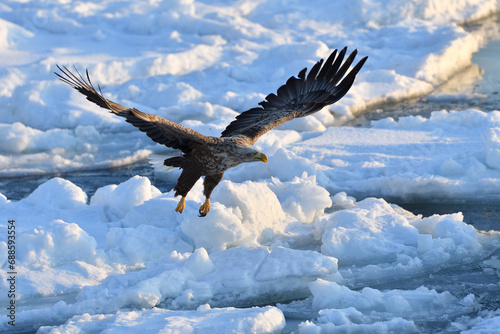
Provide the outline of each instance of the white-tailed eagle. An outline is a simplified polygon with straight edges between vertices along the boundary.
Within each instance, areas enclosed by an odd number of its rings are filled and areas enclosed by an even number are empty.
[[[237,116],[222,133],[220,137],[205,136],[189,128],[155,115],[147,113],[112,102],[104,97],[99,87],[99,92],[94,88],[87,70],[86,79],[76,70],[77,76],[66,68],[57,66],[61,73],[55,73],[60,79],[84,95],[90,101],[120,116],[146,134],[154,141],[168,147],[182,151],[182,155],[164,160],[164,165],[183,169],[175,187],[175,196],[181,195],[181,199],[175,210],[182,213],[184,209],[186,196],[200,177],[204,176],[204,194],[206,199],[199,211],[200,216],[204,216],[210,211],[210,197],[213,190],[221,180],[225,171],[242,163],[258,161],[268,162],[265,154],[251,147],[260,136],[281,124],[295,118],[311,115],[326,106],[334,103],[343,97],[353,84],[356,75],[368,57],[363,58],[349,71],[357,53],[355,49],[343,62],[346,52],[346,47],[338,53],[335,49],[324,63],[322,59],[315,64],[306,77],[307,67],[298,73],[298,78],[292,77],[277,90],[277,94],[270,93],[256,108],[249,109]]]

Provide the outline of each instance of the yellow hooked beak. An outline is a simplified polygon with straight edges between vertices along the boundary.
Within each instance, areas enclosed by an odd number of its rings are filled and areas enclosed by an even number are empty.
[[[255,156],[255,160],[258,160],[263,162],[266,163],[268,162],[268,160],[267,156],[263,153],[260,153]]]

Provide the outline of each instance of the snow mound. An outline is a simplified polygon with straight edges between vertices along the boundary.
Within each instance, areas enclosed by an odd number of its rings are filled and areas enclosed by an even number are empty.
[[[24,203],[39,206],[44,206],[53,209],[76,209],[85,206],[87,201],[87,195],[83,190],[69,181],[57,177],[48,181],[40,186],[23,201]]]
[[[121,218],[125,216],[130,210],[133,207],[141,204],[148,200],[161,194],[159,190],[151,184],[150,180],[145,177],[135,176],[120,185],[109,185],[98,189],[92,197],[90,201],[90,205],[102,205],[108,213],[106,214]]]
[[[429,317],[429,313],[434,314],[451,314],[456,313],[463,314],[471,311],[474,306],[474,295],[469,295],[460,300],[447,292],[441,293],[421,287],[413,291],[394,290],[382,291],[366,287],[359,291],[354,291],[344,286],[341,286],[334,282],[328,282],[323,280],[319,280],[309,284],[313,297],[312,307],[319,310],[326,309],[344,309],[352,307],[359,311],[366,313],[390,313],[391,317],[400,317],[411,314],[414,319]]]
[[[310,283],[312,298],[301,302],[296,302],[295,309],[302,303],[302,307],[308,307],[318,311],[318,315],[314,322],[310,321],[303,321],[298,327],[298,333],[342,333],[348,331],[357,331],[365,333],[395,332],[414,333],[421,332],[415,323],[422,321],[438,321],[444,317],[455,317],[467,314],[476,307],[474,295],[470,294],[460,299],[447,292],[440,293],[423,287],[412,290],[389,290],[383,291],[366,287],[357,292],[335,282],[330,282],[319,279]],[[289,305],[279,305],[285,313],[288,311]]]
[[[398,317],[385,321],[374,321],[364,315],[360,312],[353,308],[335,309],[322,310],[319,312],[320,316],[315,323],[308,321],[299,324],[298,331],[299,334],[314,334],[326,332],[331,333],[355,332],[366,333],[420,333],[417,327],[413,322]]]
[[[321,253],[339,259],[339,270],[345,280],[352,286],[357,286],[360,281],[382,282],[390,279],[397,272],[399,276],[413,276],[447,266],[470,262],[488,256],[490,250],[489,243],[484,240],[482,235],[471,226],[463,222],[463,215],[460,213],[448,215],[435,215],[423,218],[412,214],[380,199],[369,198],[354,204],[349,202],[347,208],[320,216],[314,223],[314,237],[321,241]]]
[[[76,302],[59,301],[41,309],[26,308],[19,313],[20,326],[76,326],[75,318],[91,328],[104,324],[111,326],[125,307],[143,317],[156,307],[185,310],[208,304],[214,307],[245,307],[307,298],[320,316],[315,324],[304,323],[300,330],[312,330],[313,326],[328,328],[341,316],[364,328],[413,328],[415,315],[425,316],[424,309],[434,302],[436,316],[457,316],[469,312],[474,302],[473,296],[460,299],[446,292],[438,293],[423,287],[414,291],[379,291],[365,286],[389,281],[396,277],[411,277],[484,258],[496,249],[496,234],[484,235],[465,223],[461,214],[439,215],[424,218],[410,213],[381,199],[369,198],[358,202],[344,193],[332,196],[317,184],[313,176],[304,175],[289,181],[272,180],[237,184],[226,180],[213,196],[214,211],[204,218],[197,217],[198,204],[191,199],[183,215],[174,212],[176,201],[172,192],[160,195],[145,177],[134,177],[117,186],[101,188],[88,205],[80,188],[62,179],[49,180],[24,201],[4,202],[0,217],[5,222],[12,213],[33,224],[19,227],[18,240],[27,246],[18,253],[20,300],[30,301],[40,296],[52,297],[77,292]],[[33,200],[44,196],[46,188],[61,197],[48,209],[46,202]],[[304,198],[303,202],[293,204],[291,198]],[[380,312],[380,317],[367,317],[370,312]],[[325,207],[332,204],[333,212],[324,213]],[[6,240],[1,240],[0,247],[6,250]],[[200,182],[193,190],[201,192]],[[341,311],[353,306],[356,311]],[[350,289],[365,287],[361,292]],[[5,266],[7,257],[0,259]],[[355,312],[363,312],[360,319]]]
[[[40,328],[39,333],[81,332],[91,333],[105,331],[111,333],[155,333],[161,332],[184,333],[198,332],[209,333],[229,333],[233,332],[244,333],[280,333],[285,325],[285,320],[280,310],[274,307],[252,308],[246,309],[226,308],[222,309],[212,308],[208,305],[202,305],[195,311],[177,311],[155,308],[143,311],[120,311],[113,315],[92,315],[86,314],[69,319],[63,326],[45,327]]]
[[[497,330],[500,323],[500,316],[496,315],[497,316],[487,317],[484,320],[482,317],[478,317],[478,318],[473,320],[472,323],[474,323],[471,328],[466,330],[462,330],[462,333],[466,334],[481,333],[495,333]],[[464,329],[466,328],[462,328],[460,329]]]

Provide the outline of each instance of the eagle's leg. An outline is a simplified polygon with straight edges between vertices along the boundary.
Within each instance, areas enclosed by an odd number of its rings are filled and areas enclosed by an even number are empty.
[[[199,213],[200,217],[205,217],[208,213],[210,210],[211,205],[209,197],[208,199],[207,197],[205,201],[202,205],[199,210]]]
[[[183,196],[179,202],[175,210],[177,212],[182,213],[184,211],[185,205],[185,196]]]
[[[188,193],[197,181],[201,176],[198,170],[195,170],[184,168],[179,178],[175,187],[174,188],[175,192],[175,196],[181,195],[181,199],[178,204],[175,210],[176,212],[183,213],[185,206],[185,199]]]
[[[200,208],[199,211],[200,217],[204,217],[207,215],[210,210],[211,205],[210,202],[210,198],[211,194],[214,189],[222,179],[224,173],[220,173],[220,174],[213,175],[209,175],[205,176],[204,181],[204,192],[203,192],[206,198],[205,202],[203,204]]]

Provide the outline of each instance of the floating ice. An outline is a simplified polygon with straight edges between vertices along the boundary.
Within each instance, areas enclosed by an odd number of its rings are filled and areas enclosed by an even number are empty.
[[[398,323],[384,323],[380,326],[412,326],[411,321],[405,319],[410,309],[423,315],[431,297],[449,306],[434,310],[439,316],[451,311],[455,317],[472,308],[473,296],[459,302],[461,308],[455,309],[448,304],[457,304],[456,298],[448,293],[440,295],[424,288],[415,291],[381,292],[366,287],[362,292],[367,304],[357,297],[358,303],[349,303],[347,297],[358,295],[348,288],[391,280],[395,276],[410,277],[451,265],[465,263],[484,257],[494,249],[495,235],[482,235],[464,222],[460,214],[424,218],[413,215],[380,199],[371,198],[358,202],[342,193],[333,196],[336,212],[324,213],[324,207],[332,203],[326,191],[315,183],[314,177],[305,176],[286,182],[274,180],[237,184],[226,181],[212,199],[223,201],[216,205],[211,219],[199,218],[196,213],[180,215],[173,210],[177,202],[172,197],[172,192],[158,196],[146,178],[134,177],[113,189],[121,189],[119,197],[114,198],[111,192],[105,206],[98,195],[92,204],[85,203],[85,193],[68,181],[53,179],[44,184],[25,200],[5,203],[0,218],[5,222],[14,211],[19,218],[18,224],[27,219],[36,228],[19,228],[18,239],[27,245],[18,254],[20,300],[32,300],[40,296],[50,297],[80,291],[74,303],[62,302],[40,310],[27,308],[18,314],[20,325],[29,326],[71,324],[73,316],[89,313],[96,327],[102,318],[99,314],[115,314],[124,308],[140,309],[158,307],[174,309],[191,309],[207,303],[215,307],[258,305],[271,302],[282,302],[313,296],[313,308],[318,309],[355,307],[357,311],[377,310],[402,318]],[[49,189],[62,196],[47,210],[46,202],[32,200]],[[290,198],[300,198],[304,195],[313,200],[294,205],[290,204]],[[357,324],[375,323],[374,317]],[[223,217],[224,213],[232,214],[231,221]],[[112,191],[107,185],[98,192]],[[58,215],[66,221],[51,218]],[[292,249],[293,244],[303,249]],[[208,248],[198,248],[204,243]]]
[[[111,333],[135,333],[139,331],[145,333],[156,333],[164,331],[179,333],[189,333],[195,331],[206,333],[228,333],[232,332],[249,333],[280,333],[285,326],[285,320],[281,311],[274,307],[239,309],[233,308],[213,309],[208,305],[202,305],[195,311],[174,311],[155,308],[143,311],[121,311],[113,315],[92,315],[86,314],[71,318],[65,325],[50,327],[42,327],[38,333],[55,333],[71,331],[84,331],[88,333],[100,332],[104,330]]]
[[[174,120],[203,133],[217,136],[238,113],[254,106],[300,70],[344,45],[370,57],[347,97],[311,117],[289,122],[262,137],[255,145],[269,156],[269,164],[239,166],[227,172],[224,180],[213,193],[211,214],[203,219],[196,214],[203,199],[200,181],[190,193],[182,216],[174,211],[178,201],[171,192],[161,194],[146,177],[134,177],[120,184],[103,186],[90,198],[76,185],[59,177],[51,179],[20,201],[12,201],[0,194],[0,231],[5,231],[7,221],[15,219],[17,243],[17,329],[27,331],[41,327],[41,332],[84,331],[134,332],[147,321],[152,331],[255,332],[279,332],[284,328],[286,315],[300,313],[299,333],[342,332],[415,332],[427,318],[456,320],[449,330],[496,330],[499,312],[492,311],[468,318],[476,306],[477,298],[429,288],[379,289],[375,285],[418,277],[484,259],[485,271],[497,271],[496,257],[487,258],[500,247],[498,233],[476,231],[460,213],[418,217],[378,197],[470,198],[481,199],[497,196],[500,177],[499,111],[436,111],[429,117],[385,118],[367,128],[331,127],[371,105],[424,95],[470,64],[472,53],[499,33],[495,25],[469,33],[457,24],[480,19],[498,11],[497,0],[441,1],[312,1],[285,6],[277,1],[204,2],[190,1],[119,2],[107,1],[39,4],[8,2],[0,4],[0,177],[46,174],[125,166],[165,152],[133,126],[93,105],[59,81],[52,73],[58,64],[85,69],[111,100]],[[0,233],[0,291],[7,287],[7,234]],[[5,316],[0,319],[0,330],[11,331]],[[253,307],[281,302],[280,307]],[[7,294],[1,294],[0,304],[8,303]]]

